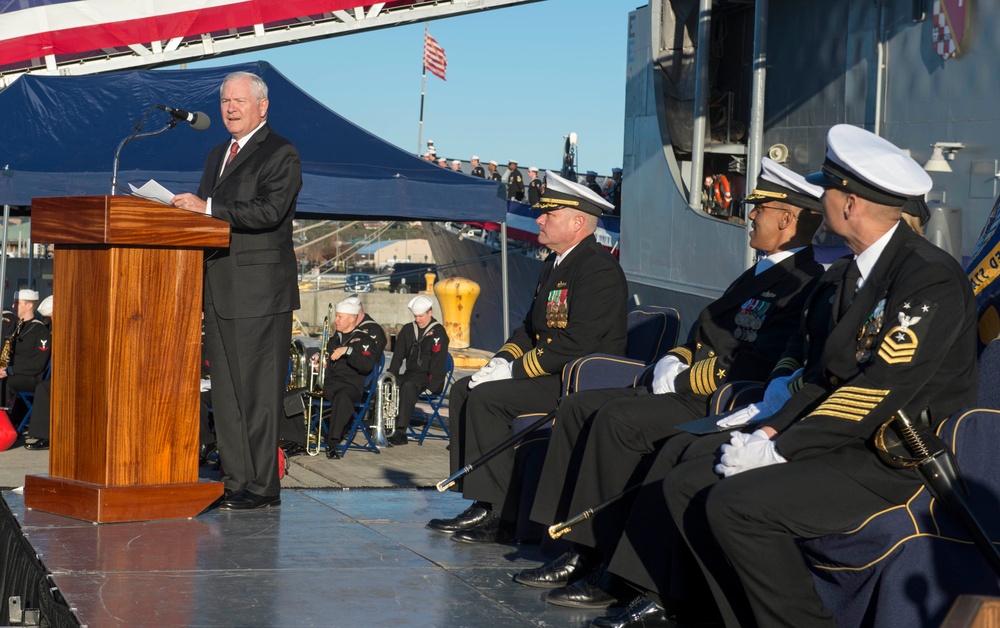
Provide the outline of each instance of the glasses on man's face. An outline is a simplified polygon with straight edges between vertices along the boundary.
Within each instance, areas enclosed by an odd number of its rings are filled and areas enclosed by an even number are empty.
[[[748,216],[755,211],[760,212],[770,209],[771,210],[780,211],[788,213],[791,218],[797,220],[797,216],[790,210],[785,208],[777,207],[765,204],[759,204],[754,206],[753,206],[748,214]]]

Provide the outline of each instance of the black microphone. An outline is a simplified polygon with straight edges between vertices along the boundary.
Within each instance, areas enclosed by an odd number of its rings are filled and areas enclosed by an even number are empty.
[[[173,108],[163,105],[156,105],[156,108],[160,109],[166,112],[176,119],[189,122],[195,130],[205,130],[209,128],[211,122],[209,117],[204,112],[198,112],[190,113],[182,109]]]

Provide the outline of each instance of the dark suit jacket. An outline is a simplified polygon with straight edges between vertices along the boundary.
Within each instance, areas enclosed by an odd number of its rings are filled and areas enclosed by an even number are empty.
[[[626,347],[627,299],[627,283],[617,260],[590,235],[582,241],[553,269],[556,254],[551,254],[544,262],[532,305],[523,322],[497,354],[513,361],[512,374],[514,379],[530,378],[561,373],[563,366],[572,360],[596,352],[624,356]]]
[[[296,260],[291,235],[297,197],[302,185],[301,167],[298,152],[289,140],[275,133],[266,124],[253,135],[224,172],[218,174],[228,151],[231,139],[213,148],[208,156],[197,195],[203,199],[212,198],[212,215],[231,224],[231,246],[207,256],[205,267],[206,296],[210,286],[212,302],[220,317],[229,319],[257,317],[293,311],[299,307]]]
[[[764,381],[785,350],[790,335],[794,335],[799,327],[803,306],[816,279],[823,274],[823,267],[815,261],[812,247],[807,247],[755,276],[755,268],[750,268],[733,282],[724,295],[706,307],[700,314],[690,341],[673,349],[669,353],[691,367],[679,374],[675,382],[676,392],[709,396],[727,381],[743,380]]]
[[[866,466],[881,464],[869,448],[872,435],[897,409],[904,408],[912,418],[929,406],[934,424],[976,401],[977,385],[976,345],[976,307],[966,275],[955,260],[901,223],[842,319],[836,311],[847,260],[839,260],[824,274],[809,301],[802,334],[806,367],[803,387],[767,423],[781,432],[776,439],[778,453],[791,460],[827,453],[834,450],[847,454],[840,460],[851,475],[864,475]]]

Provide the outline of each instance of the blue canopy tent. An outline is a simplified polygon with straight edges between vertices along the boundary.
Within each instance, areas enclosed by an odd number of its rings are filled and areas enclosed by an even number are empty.
[[[184,122],[162,135],[134,140],[121,151],[118,186],[155,179],[173,192],[196,191],[208,150],[228,137],[219,113],[219,87],[229,72],[242,70],[259,74],[269,86],[269,120],[275,131],[289,138],[298,148],[302,161],[304,184],[298,203],[299,218],[342,216],[390,217],[414,220],[505,221],[505,204],[497,195],[497,183],[441,168],[403,151],[351,123],[305,93],[266,62],[194,70],[145,70],[76,77],[22,76],[0,94],[0,204],[27,206],[34,197],[109,194],[111,185],[113,156],[118,143],[132,132],[147,110],[158,104],[209,114],[213,126],[200,133]],[[158,109],[147,116],[143,131],[157,130],[171,118]]]

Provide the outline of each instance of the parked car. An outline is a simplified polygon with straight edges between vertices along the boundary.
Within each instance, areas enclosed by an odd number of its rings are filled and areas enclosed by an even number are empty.
[[[356,292],[354,293],[368,292],[372,292],[372,281],[370,275],[362,273],[354,273],[348,275],[345,280],[344,289],[347,292]]]
[[[437,276],[437,268],[436,264],[400,262],[395,264],[389,276],[389,292],[401,292],[416,293],[427,289],[425,273],[433,273]]]

